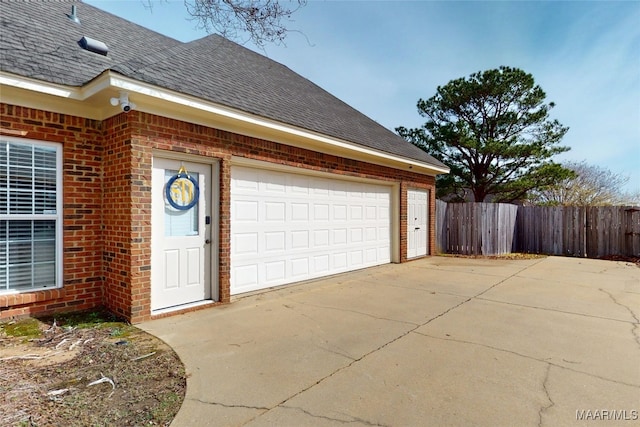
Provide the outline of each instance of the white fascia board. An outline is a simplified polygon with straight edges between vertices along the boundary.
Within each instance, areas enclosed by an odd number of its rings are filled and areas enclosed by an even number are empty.
[[[27,90],[60,97],[72,99],[81,99],[80,91],[76,88],[67,86],[50,83],[25,77],[14,75],[0,71],[0,85],[4,85]]]
[[[104,78],[103,75],[93,80],[84,86],[80,87],[69,86],[51,83],[22,76],[15,75],[0,71],[0,85],[4,85],[12,87],[54,96],[76,100],[83,101],[96,94],[108,88],[110,83],[108,78]]]

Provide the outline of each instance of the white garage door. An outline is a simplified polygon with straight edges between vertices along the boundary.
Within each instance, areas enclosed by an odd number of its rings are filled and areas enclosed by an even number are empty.
[[[231,294],[235,294],[381,264],[389,263],[391,255],[391,231],[390,227],[391,187],[382,185],[349,181],[237,166],[231,169]]]

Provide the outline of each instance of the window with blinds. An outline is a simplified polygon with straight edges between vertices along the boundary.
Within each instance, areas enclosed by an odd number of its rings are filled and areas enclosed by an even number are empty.
[[[34,290],[59,287],[61,283],[61,253],[62,204],[61,187],[62,150],[59,144],[33,141],[4,137],[0,137],[0,293]]]

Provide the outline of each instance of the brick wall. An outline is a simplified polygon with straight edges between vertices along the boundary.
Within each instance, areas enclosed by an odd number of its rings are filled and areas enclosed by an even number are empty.
[[[131,179],[131,166],[132,156],[130,130],[126,115],[120,115],[104,121],[102,208],[103,222],[102,226],[103,254],[102,254],[104,282],[104,304],[116,314],[126,318],[130,318],[131,302],[131,240],[132,218]]]
[[[102,243],[99,237],[101,230],[101,188],[102,134],[101,123],[92,120],[9,105],[2,103],[0,107],[0,134],[60,143],[63,147],[63,263],[64,267],[63,289],[29,292],[13,295],[0,295],[0,318],[24,315],[42,315],[56,312],[82,310],[96,307],[102,303]]]

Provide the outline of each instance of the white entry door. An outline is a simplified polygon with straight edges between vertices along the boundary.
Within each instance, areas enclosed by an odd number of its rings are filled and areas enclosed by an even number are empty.
[[[152,178],[152,263],[151,310],[158,310],[204,300],[211,298],[211,235],[212,225],[210,201],[208,197],[211,193],[211,165],[158,158],[154,158]]]
[[[428,191],[425,190],[409,189],[407,194],[408,200],[407,233],[407,257],[412,258],[427,255],[428,231]]]

